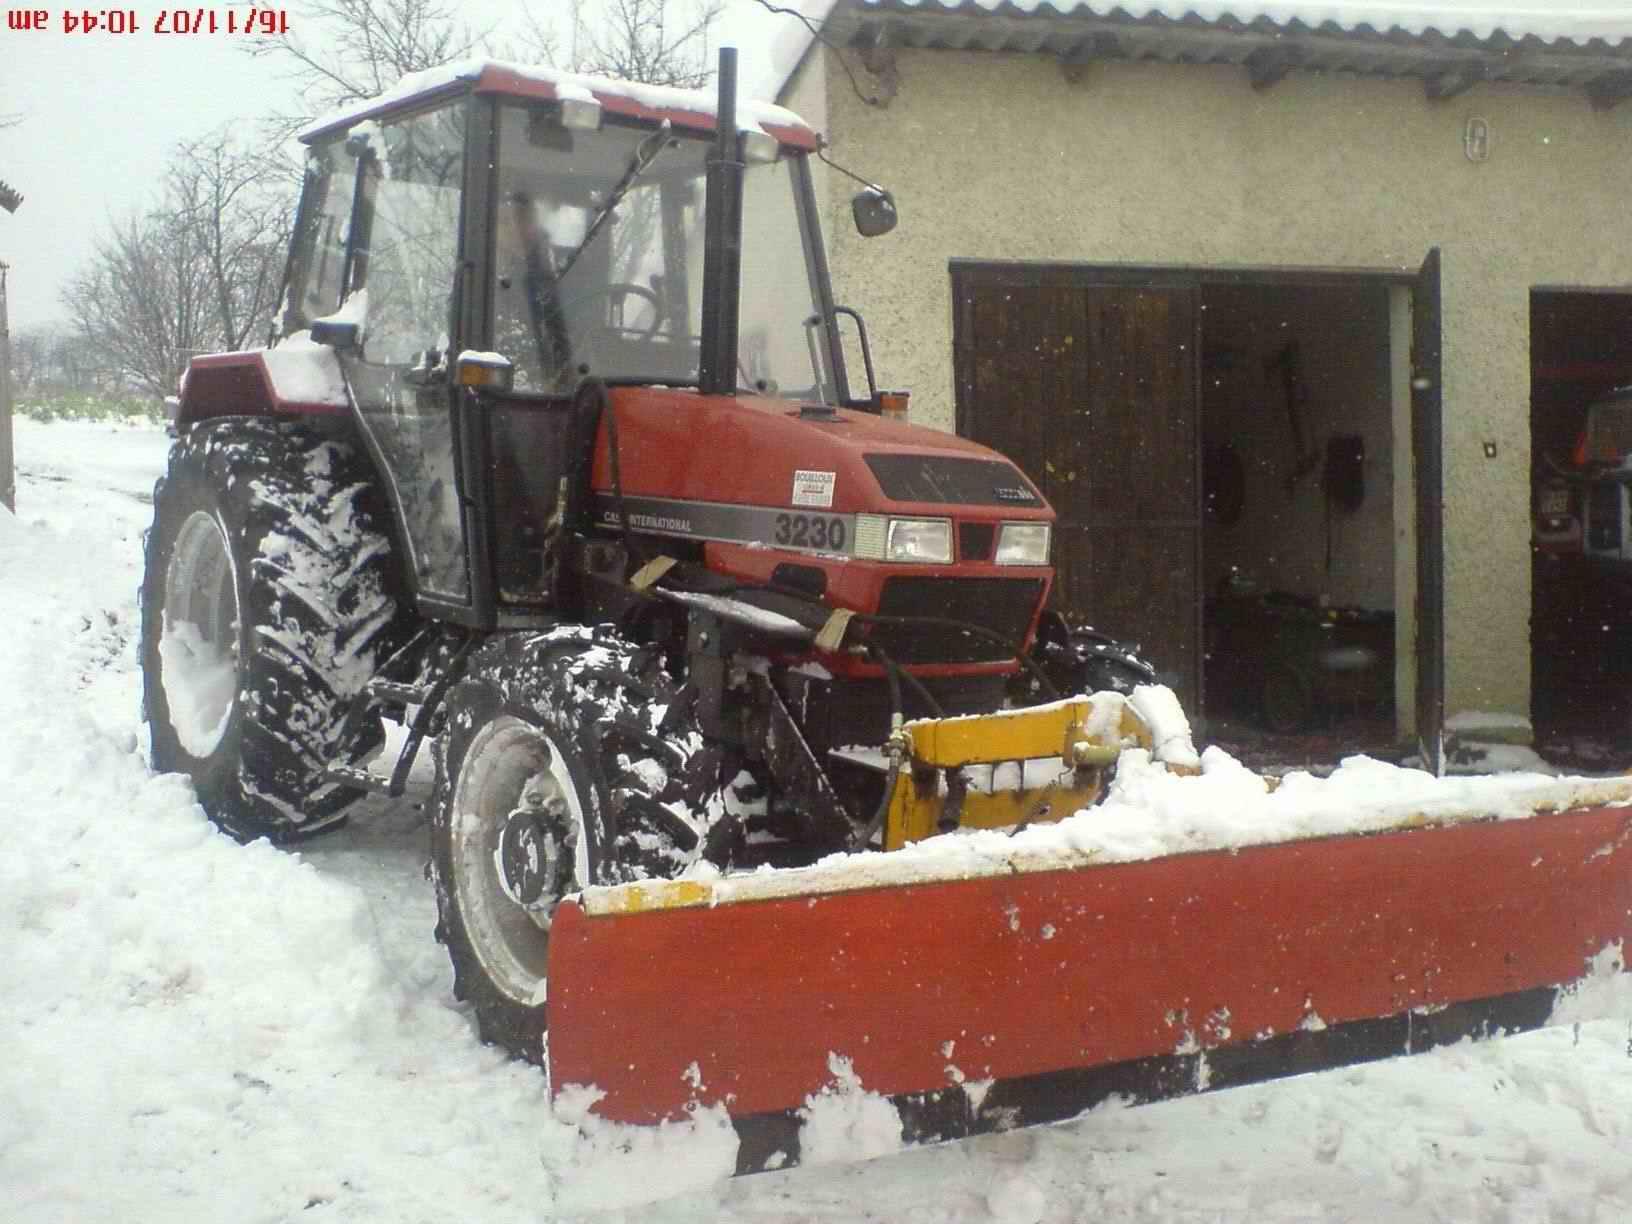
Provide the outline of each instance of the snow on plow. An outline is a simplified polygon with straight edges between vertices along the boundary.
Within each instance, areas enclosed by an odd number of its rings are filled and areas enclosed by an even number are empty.
[[[1357,822],[1368,831],[1299,837],[1269,825],[1270,842],[1106,861],[1137,852],[1093,837],[1096,817],[1116,825],[1116,803],[1016,837],[969,833],[803,869],[594,889],[559,906],[551,936],[548,1062],[553,1091],[591,1086],[602,1119],[645,1126],[723,1105],[739,1133],[738,1172],[783,1167],[800,1159],[800,1126],[825,1096],[863,1091],[889,1100],[908,1144],[1066,1119],[1110,1097],[1146,1102],[1556,1023],[1561,997],[1595,972],[1623,969],[1632,931],[1632,807],[1632,781],[1549,783],[1481,801],[1476,783],[1432,783],[1465,808],[1458,815],[1426,802]],[[1168,778],[1161,785],[1205,787],[1208,780]]]

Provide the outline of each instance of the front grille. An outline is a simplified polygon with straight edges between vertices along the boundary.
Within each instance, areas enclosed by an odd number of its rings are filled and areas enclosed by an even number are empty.
[[[1622,484],[1607,481],[1593,484],[1589,492],[1589,515],[1588,548],[1594,552],[1620,552],[1622,543]]]
[[[1013,465],[1004,461],[935,455],[893,454],[870,454],[863,457],[886,497],[896,501],[950,504],[1007,505],[1036,507],[1044,504],[1027,481]]]
[[[963,561],[985,561],[991,558],[996,530],[996,525],[991,523],[959,522],[958,530],[959,559]]]
[[[897,576],[886,579],[878,611],[881,616],[919,618],[964,622],[996,633],[1003,641],[945,624],[881,624],[874,627],[871,637],[896,661],[906,663],[961,663],[1004,660],[1014,657],[1014,644],[1024,636],[1043,594],[1043,581],[1036,579],[980,578],[921,578]]]

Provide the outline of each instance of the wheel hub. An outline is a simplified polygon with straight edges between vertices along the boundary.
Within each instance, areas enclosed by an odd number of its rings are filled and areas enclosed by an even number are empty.
[[[543,729],[501,712],[475,734],[457,770],[448,807],[449,895],[484,974],[507,999],[526,1007],[541,1001],[548,967],[549,937],[558,901],[590,878],[587,838],[582,834],[583,811],[567,756]]]
[[[549,776],[536,776],[525,785],[519,804],[507,814],[499,831],[495,858],[501,889],[514,904],[532,910],[556,900],[568,890],[572,877],[573,859],[565,805]]]
[[[514,903],[526,907],[534,906],[558,878],[562,859],[558,842],[539,820],[536,813],[523,809],[517,809],[509,815],[500,833],[498,853],[501,880],[506,894]]]

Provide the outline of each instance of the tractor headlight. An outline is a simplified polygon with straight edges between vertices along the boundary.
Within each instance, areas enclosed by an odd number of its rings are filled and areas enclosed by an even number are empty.
[[[1038,522],[1006,522],[1001,525],[994,560],[999,565],[1043,566],[1048,563],[1051,533],[1049,524]]]
[[[952,526],[950,520],[892,518],[880,515],[860,514],[856,520],[855,556],[864,559],[896,562],[950,564],[952,559]]]
[[[951,521],[942,519],[892,519],[889,524],[886,543],[886,560],[893,561],[950,564],[952,559]]]

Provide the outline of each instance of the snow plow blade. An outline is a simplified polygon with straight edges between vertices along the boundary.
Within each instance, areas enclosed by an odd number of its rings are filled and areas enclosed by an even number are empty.
[[[889,1098],[900,1116],[903,1143],[931,1142],[1069,1118],[1113,1096],[1141,1103],[1428,1049],[1449,1042],[1560,1023],[1559,1002],[1594,972],[1623,970],[1632,932],[1632,808],[1596,806],[1502,821],[1477,820],[1050,870],[1019,861],[994,874],[870,885],[855,871],[833,887],[815,869],[597,890],[559,906],[551,936],[548,1058],[552,1092],[586,1084],[603,1093],[593,1111],[614,1122],[651,1125],[723,1104],[738,1132],[738,1173],[797,1163],[802,1122],[824,1095],[859,1089]]]

